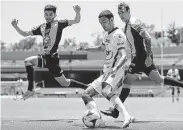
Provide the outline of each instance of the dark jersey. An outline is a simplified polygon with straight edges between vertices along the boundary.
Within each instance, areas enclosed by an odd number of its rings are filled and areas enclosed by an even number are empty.
[[[35,35],[41,35],[43,38],[43,42],[44,52],[47,53],[51,54],[56,52],[58,48],[58,46],[62,36],[62,33],[63,29],[69,25],[68,22],[68,20],[60,20],[62,21],[55,20],[54,22],[49,24],[47,23],[42,24],[38,27],[32,30],[32,34]]]
[[[135,56],[139,57],[146,56],[146,51],[144,43],[144,40],[142,36],[141,35],[145,30],[146,32],[146,29],[143,23],[139,20],[135,18],[131,17],[128,23],[127,22],[125,28],[125,32],[127,39],[127,41],[130,47],[131,53],[133,57]]]

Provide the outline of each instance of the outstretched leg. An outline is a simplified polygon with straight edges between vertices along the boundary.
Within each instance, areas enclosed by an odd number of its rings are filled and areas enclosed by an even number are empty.
[[[35,92],[33,91],[34,85],[34,73],[33,66],[38,66],[38,56],[32,56],[30,57],[25,59],[25,66],[27,75],[28,83],[28,90],[24,93],[23,98],[24,100],[30,97],[31,96],[33,96]]]

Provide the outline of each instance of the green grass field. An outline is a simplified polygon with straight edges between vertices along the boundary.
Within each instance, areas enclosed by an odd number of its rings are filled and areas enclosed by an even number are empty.
[[[25,101],[20,99],[16,101],[10,98],[1,98],[1,129],[4,130],[82,130],[82,129],[86,130],[89,129],[85,127],[82,122],[81,119],[84,112],[86,110],[81,98],[32,98]],[[179,104],[178,102],[171,103],[171,98],[165,98],[160,97],[156,98],[127,98],[125,105],[129,112],[136,118],[136,122],[130,125],[130,127],[126,130],[183,130],[183,99],[181,96]],[[106,122],[106,128],[95,128],[95,130],[115,130],[122,129],[122,124],[123,116],[117,119],[113,119],[109,117],[103,116],[103,118]],[[96,103],[97,102],[99,109],[107,109],[111,105],[106,99],[102,98],[95,98]]]

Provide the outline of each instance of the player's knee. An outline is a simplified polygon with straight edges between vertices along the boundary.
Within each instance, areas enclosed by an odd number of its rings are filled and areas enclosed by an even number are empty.
[[[82,100],[84,101],[85,105],[92,101],[93,101],[93,99],[87,92],[83,92],[82,95]]]
[[[123,79],[123,84],[126,84],[131,85],[133,82],[134,81],[139,77],[137,75],[127,74],[125,77],[124,81]]]
[[[29,66],[33,64],[31,62],[27,57],[24,61],[25,66]]]
[[[106,97],[109,101],[115,96],[117,96],[113,93],[109,93]]]
[[[71,79],[66,79],[66,78],[61,75],[63,74],[53,74],[55,79],[55,81],[56,79],[58,83],[62,86],[66,87],[70,86],[71,81],[69,80]]]
[[[154,82],[159,84],[164,82],[164,76],[157,76],[159,77],[155,77],[153,80]]]
[[[107,97],[111,92],[112,89],[110,85],[105,86],[102,90],[102,95],[107,98]]]

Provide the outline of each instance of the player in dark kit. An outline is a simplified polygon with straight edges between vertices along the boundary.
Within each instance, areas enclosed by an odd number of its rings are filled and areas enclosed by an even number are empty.
[[[153,55],[151,49],[151,38],[149,34],[141,21],[131,16],[130,11],[130,7],[125,3],[123,2],[118,5],[118,13],[122,21],[126,23],[125,30],[125,32],[129,46],[130,46],[131,54],[131,63],[129,67],[128,71],[123,81],[123,88],[121,91],[120,98],[123,103],[128,96],[130,92],[131,85],[137,78],[138,80],[138,74],[142,72],[146,74],[150,79],[156,83],[163,83],[166,85],[176,86],[183,87],[183,83],[172,78],[160,75],[153,62]],[[103,114],[117,118],[119,114],[119,110],[112,108],[108,109],[110,110],[102,111]]]
[[[82,87],[86,88],[87,87],[83,84],[72,79],[68,79],[64,77],[63,70],[60,68],[59,63],[59,56],[57,52],[58,46],[62,36],[62,32],[65,27],[70,26],[73,24],[76,24],[80,22],[80,7],[77,5],[73,7],[75,12],[76,12],[76,15],[74,20],[55,20],[56,14],[56,7],[52,5],[46,5],[44,9],[44,17],[46,21],[46,23],[44,23],[39,26],[31,31],[24,31],[22,30],[17,26],[18,22],[16,19],[12,20],[12,25],[16,30],[18,33],[25,37],[31,35],[39,35],[43,37],[43,40],[44,54],[36,56],[32,56],[25,59],[25,65],[27,74],[28,82],[28,89],[23,96],[24,100],[34,95],[35,91],[32,89],[34,88],[33,81],[33,75],[34,71],[33,70],[33,66],[36,66],[42,68],[48,68],[51,73],[53,74],[54,78],[58,81],[60,85],[64,86],[68,86],[76,84],[84,85],[80,87]]]

